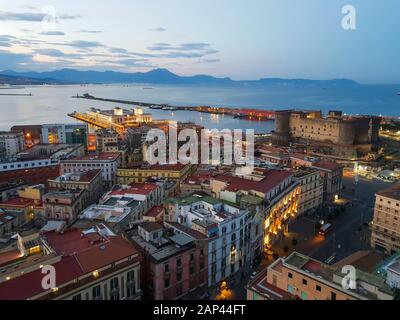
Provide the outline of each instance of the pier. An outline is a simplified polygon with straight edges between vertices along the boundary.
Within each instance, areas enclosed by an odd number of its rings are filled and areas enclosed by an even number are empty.
[[[271,110],[261,110],[255,109],[237,108],[223,107],[201,106],[175,106],[164,104],[150,103],[134,101],[114,99],[109,99],[96,97],[88,94],[78,95],[72,97],[74,98],[81,99],[85,99],[116,103],[121,104],[133,105],[143,107],[148,107],[154,109],[161,109],[167,111],[191,111],[214,114],[229,115],[239,119],[263,121],[274,120],[275,118],[275,111]]]

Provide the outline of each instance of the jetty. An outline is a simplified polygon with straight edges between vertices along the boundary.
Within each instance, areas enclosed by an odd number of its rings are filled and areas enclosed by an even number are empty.
[[[271,110],[264,110],[244,108],[221,107],[205,106],[175,106],[167,104],[150,103],[144,102],[125,100],[104,98],[96,97],[87,93],[83,95],[76,94],[76,96],[72,96],[72,98],[93,100],[123,104],[132,105],[142,107],[147,107],[153,109],[161,109],[167,111],[192,111],[204,113],[216,114],[225,115],[229,115],[239,119],[254,120],[262,121],[273,120],[275,119],[275,111]]]

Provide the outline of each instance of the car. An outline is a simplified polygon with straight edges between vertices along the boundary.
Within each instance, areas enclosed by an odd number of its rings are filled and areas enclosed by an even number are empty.
[[[251,280],[255,278],[257,274],[257,272],[253,272],[250,277]]]

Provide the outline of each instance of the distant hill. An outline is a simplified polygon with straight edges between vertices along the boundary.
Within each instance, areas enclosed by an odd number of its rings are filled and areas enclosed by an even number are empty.
[[[208,75],[182,76],[177,75],[166,69],[156,69],[146,72],[127,73],[111,71],[83,71],[72,69],[63,69],[47,72],[17,72],[10,70],[1,71],[2,75],[31,79],[38,79],[47,80],[52,79],[66,83],[74,83],[78,84],[85,83],[96,83],[100,84],[121,83],[165,84],[194,85],[202,85],[241,86],[245,85],[260,86],[269,86],[273,85],[284,86],[317,86],[321,87],[334,86],[349,86],[358,85],[355,81],[347,79],[319,80],[268,78],[257,80],[250,80],[236,81],[229,78],[218,78]]]
[[[13,75],[1,74],[0,72],[0,85],[8,84],[11,85],[32,85],[53,84],[66,84],[66,82],[58,80],[46,78],[39,78],[29,77],[21,75]]]

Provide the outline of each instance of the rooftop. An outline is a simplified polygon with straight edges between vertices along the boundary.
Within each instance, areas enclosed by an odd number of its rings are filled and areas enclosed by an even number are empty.
[[[327,161],[322,160],[315,162],[313,165],[314,168],[322,169],[332,171],[340,170],[343,169],[343,166],[333,161]]]
[[[147,195],[154,191],[158,188],[158,185],[154,183],[133,183],[128,186],[124,186],[117,188],[116,188],[109,194],[112,195],[127,195],[132,194],[132,195],[136,194],[143,195]]]
[[[197,202],[203,201],[213,205],[220,203],[222,203],[222,201],[212,197],[208,195],[198,194],[194,194],[185,197],[175,198],[170,198],[165,201],[165,203],[168,203],[177,204],[181,206],[184,206],[193,204]]]
[[[153,206],[150,210],[146,212],[144,216],[151,217],[156,217],[162,213],[164,209],[162,206]]]
[[[141,223],[140,227],[145,230],[145,231],[150,233],[153,232],[158,231],[163,229],[163,225],[159,223],[150,222],[146,222],[142,224]]]
[[[101,173],[101,169],[96,169],[98,170],[90,170],[83,172],[70,173],[66,173],[54,179],[53,181],[60,182],[90,182],[97,176]]]
[[[64,160],[61,162],[74,162],[101,161],[116,161],[121,155],[121,153],[117,152],[105,152],[94,155],[86,155],[82,157],[75,157]]]
[[[397,184],[396,184],[387,189],[377,192],[377,195],[392,199],[399,200],[400,200],[400,183],[399,183]]]
[[[257,181],[252,180],[235,176],[225,175],[218,175],[212,178],[213,179],[226,182],[227,184],[226,191],[237,192],[241,190],[252,190],[264,193],[267,193],[288,178],[294,174],[290,171],[271,169],[269,170],[264,170],[263,172],[261,180]]]

